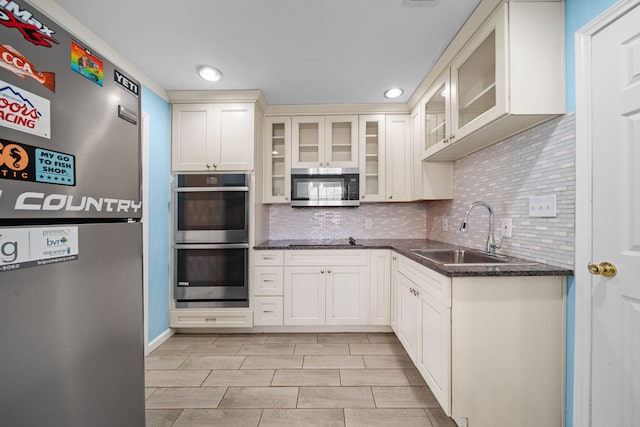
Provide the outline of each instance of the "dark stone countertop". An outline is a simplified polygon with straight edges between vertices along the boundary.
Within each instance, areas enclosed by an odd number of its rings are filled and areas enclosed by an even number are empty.
[[[573,270],[507,256],[505,259],[510,262],[519,263],[525,263],[529,265],[496,265],[487,266],[481,265],[459,266],[444,265],[431,261],[412,252],[413,249],[459,249],[470,250],[478,252],[478,250],[425,239],[356,239],[356,245],[350,245],[347,239],[338,240],[272,240],[263,242],[254,246],[255,250],[297,250],[306,249],[310,250],[337,249],[390,249],[422,265],[449,277],[496,276],[570,276],[574,274]]]

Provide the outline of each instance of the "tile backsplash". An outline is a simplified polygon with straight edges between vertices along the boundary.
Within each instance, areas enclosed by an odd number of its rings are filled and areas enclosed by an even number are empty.
[[[365,203],[356,208],[323,208],[319,207],[299,208],[293,208],[288,205],[269,205],[269,240],[292,239],[338,239],[347,238],[351,236],[357,239],[401,239],[426,238],[427,233],[426,212],[427,203]],[[371,220],[371,228],[367,230],[366,225],[367,220]]]
[[[475,207],[470,215],[468,231],[464,233],[459,231],[460,223],[469,204],[477,200],[482,200],[491,204],[495,212],[496,237],[500,236],[500,218],[513,218],[512,238],[505,238],[500,253],[573,269],[574,260],[575,222],[575,122],[574,114],[568,114],[542,124],[454,162],[454,200],[430,202],[427,209],[428,237],[434,240],[480,249],[485,247],[488,229],[488,210],[482,207]],[[556,194],[557,216],[550,218],[536,218],[528,216],[528,196],[540,196]],[[443,231],[442,218],[448,218],[449,231]]]
[[[513,237],[505,239],[499,253],[519,257],[562,267],[573,268],[574,261],[575,221],[575,120],[573,113],[549,121],[454,162],[454,200],[407,203],[383,203],[363,204],[356,208],[292,208],[288,205],[270,205],[264,213],[265,239],[340,239],[352,236],[357,239],[396,238],[425,238],[480,249],[485,247],[488,228],[488,211],[481,206],[471,212],[467,234],[459,232],[459,225],[469,204],[477,200],[486,201],[494,207],[496,236],[500,234],[500,218],[511,218]],[[556,194],[557,216],[552,218],[529,218],[528,213],[528,197]],[[442,229],[442,218],[448,218],[448,232]],[[366,228],[365,222],[371,219],[371,229]]]

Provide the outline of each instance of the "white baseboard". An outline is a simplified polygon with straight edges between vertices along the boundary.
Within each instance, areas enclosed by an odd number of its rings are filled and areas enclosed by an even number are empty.
[[[176,333],[173,329],[168,329],[161,334],[152,341],[145,345],[145,349],[144,353],[145,357],[157,348],[168,339]]]

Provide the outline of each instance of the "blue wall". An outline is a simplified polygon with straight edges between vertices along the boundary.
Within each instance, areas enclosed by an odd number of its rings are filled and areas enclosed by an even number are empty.
[[[566,0],[565,5],[566,55],[567,112],[575,111],[575,48],[574,33],[615,3],[615,0]],[[566,380],[567,384],[566,397],[566,427],[573,427],[573,400],[574,394],[573,383],[574,379],[575,341],[575,280],[572,276],[568,281],[567,300],[567,365]]]
[[[147,87],[143,86],[141,99],[142,111],[148,114],[149,144],[149,156],[147,163],[149,170],[149,208],[145,215],[149,228],[149,239],[147,243],[149,264],[148,339],[150,343],[169,328],[169,273],[170,217],[169,205],[170,195],[170,104]]]

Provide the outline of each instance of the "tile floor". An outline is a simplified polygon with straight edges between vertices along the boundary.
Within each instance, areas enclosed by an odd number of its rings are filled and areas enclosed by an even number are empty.
[[[455,423],[446,416],[395,336],[383,333],[311,334],[252,334],[174,335],[145,359],[147,426],[257,426],[327,426],[394,426],[455,427]]]

